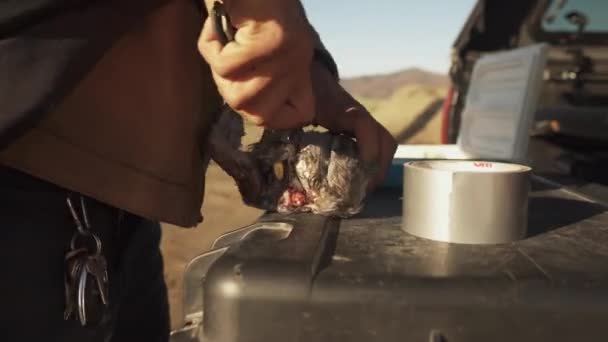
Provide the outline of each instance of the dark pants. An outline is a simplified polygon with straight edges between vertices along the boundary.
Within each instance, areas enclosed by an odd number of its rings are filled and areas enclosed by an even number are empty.
[[[163,276],[163,262],[159,247],[161,231],[159,225],[88,199],[87,203],[92,230],[100,236],[109,266],[110,300],[111,304],[109,320],[101,326],[82,327],[75,319],[64,321],[64,255],[68,250],[75,226],[66,204],[67,191],[50,184],[0,166],[0,278],[0,341],[84,341],[88,342],[105,341],[168,341],[169,321],[167,291]]]

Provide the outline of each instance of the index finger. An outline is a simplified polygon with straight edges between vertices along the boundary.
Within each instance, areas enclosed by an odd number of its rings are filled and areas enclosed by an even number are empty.
[[[376,163],[380,155],[380,133],[373,117],[365,110],[361,108],[353,107],[346,110],[345,115],[341,115],[340,120],[342,121],[341,128],[354,135],[357,140],[357,144],[359,149],[359,153],[362,160],[369,163]]]
[[[372,167],[374,173],[370,175],[370,179],[367,189],[369,191],[373,190],[384,178],[388,172],[397,146],[396,142],[390,133],[366,110],[361,108],[353,107],[345,112],[352,115],[341,115],[342,127],[351,132],[357,140],[357,144],[361,160]]]
[[[368,191],[372,190],[382,182],[387,175],[390,167],[398,145],[396,141],[390,133],[383,126],[378,123],[380,131],[379,169],[377,173],[370,181],[368,185]]]

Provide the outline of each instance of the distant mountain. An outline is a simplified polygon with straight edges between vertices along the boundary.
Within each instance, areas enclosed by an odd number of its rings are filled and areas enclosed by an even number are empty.
[[[381,99],[389,97],[395,93],[399,89],[406,85],[418,85],[442,88],[447,87],[449,83],[449,77],[445,74],[441,74],[428,71],[418,68],[410,68],[399,72],[388,74],[367,76],[343,79],[341,83],[346,90],[357,97]]]

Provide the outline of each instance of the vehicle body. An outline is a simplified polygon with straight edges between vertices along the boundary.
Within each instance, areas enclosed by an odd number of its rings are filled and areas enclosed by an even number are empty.
[[[608,70],[608,47],[603,33],[557,34],[538,31],[539,19],[554,2],[541,0],[479,0],[455,43],[451,75],[453,87],[445,103],[444,142],[456,142],[461,111],[466,101],[466,90],[474,62],[482,54],[523,46],[541,41],[552,44],[542,93],[531,135],[529,153],[534,172],[529,206],[528,233],[525,239],[508,244],[483,246],[441,243],[414,237],[401,230],[402,192],[400,188],[381,188],[369,196],[364,211],[352,219],[342,220],[306,214],[285,216],[268,213],[253,224],[220,237],[210,251],[192,260],[184,276],[184,327],[172,333],[172,342],[335,341],[441,341],[445,342],[508,341],[555,341],[604,340],[608,333],[608,220],[608,168],[602,164],[608,150],[607,127],[608,86],[603,73]]]
[[[561,157],[552,161],[561,163],[561,167],[574,176],[604,184],[608,184],[608,175],[603,171],[608,165],[608,2],[592,0],[516,0],[510,1],[480,0],[475,6],[452,47],[452,64],[450,70],[451,88],[444,104],[442,141],[446,143],[457,142],[462,112],[466,101],[467,88],[474,63],[481,55],[543,42],[548,43],[550,47],[543,86],[531,133],[533,137],[531,144],[548,144],[553,151],[559,148]]]

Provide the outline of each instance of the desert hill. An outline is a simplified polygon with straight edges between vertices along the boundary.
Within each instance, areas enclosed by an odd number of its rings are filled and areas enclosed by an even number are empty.
[[[405,85],[409,85],[414,84],[433,87],[447,87],[449,80],[447,75],[435,73],[418,68],[410,68],[394,73],[373,75],[343,79],[341,83],[344,88],[353,94],[367,98],[385,98],[390,96],[397,90]]]
[[[439,112],[449,84],[447,75],[438,74],[418,68],[411,68],[396,73],[359,77],[342,80],[342,86],[347,90],[371,112],[377,120],[383,124],[397,139],[400,143],[421,144],[430,144],[439,143],[439,135],[441,123]]]

